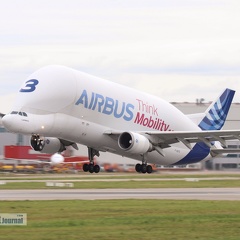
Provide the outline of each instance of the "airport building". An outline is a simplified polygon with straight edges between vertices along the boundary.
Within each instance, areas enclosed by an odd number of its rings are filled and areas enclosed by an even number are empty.
[[[227,156],[223,156],[215,158],[214,159],[201,164],[201,168],[205,169],[214,170],[240,170],[240,153],[238,154],[228,154]],[[0,151],[1,159],[5,158],[4,157],[4,146],[9,145],[20,145],[25,146],[29,145],[29,137],[19,134],[8,133],[1,125],[0,130]],[[208,107],[210,103],[206,103],[201,99],[196,101],[196,103],[190,103],[186,102],[182,103],[177,102],[172,104],[181,111],[186,114],[201,113],[205,111]],[[231,130],[240,129],[240,103],[233,103],[230,109],[227,120],[224,127],[225,130]],[[107,153],[102,153],[98,159],[98,163],[101,164],[108,163],[106,162],[119,164],[120,163],[125,165],[129,164],[133,165],[136,164],[136,161],[131,159],[125,158]],[[240,143],[237,139],[233,141],[227,141],[228,147],[235,148],[240,148]],[[74,154],[83,155],[87,155],[87,148],[80,146],[80,152]]]

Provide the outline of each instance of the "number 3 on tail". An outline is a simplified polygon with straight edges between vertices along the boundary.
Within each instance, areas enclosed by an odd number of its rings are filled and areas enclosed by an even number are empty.
[[[32,80],[28,80],[25,84],[25,87],[21,88],[20,91],[21,92],[32,92],[36,89],[36,85],[40,82],[39,81],[35,79],[30,79]]]

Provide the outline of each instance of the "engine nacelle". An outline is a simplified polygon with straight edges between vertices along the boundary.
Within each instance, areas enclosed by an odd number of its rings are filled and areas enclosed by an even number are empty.
[[[124,132],[119,136],[118,140],[118,144],[121,149],[127,152],[135,154],[143,154],[147,152],[152,150],[152,145],[146,137],[140,134],[132,132]]]
[[[31,147],[36,151],[42,152],[44,153],[53,154],[57,152],[61,152],[65,150],[66,149],[65,147],[58,138],[46,137],[41,137],[38,135],[32,135],[30,142]]]

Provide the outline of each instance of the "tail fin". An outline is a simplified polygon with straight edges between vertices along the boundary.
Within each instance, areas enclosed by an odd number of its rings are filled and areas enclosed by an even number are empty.
[[[201,121],[198,126],[203,130],[220,130],[223,126],[227,117],[230,107],[235,93],[236,92],[230,89],[226,89],[215,102],[213,102],[205,112],[205,115]]]

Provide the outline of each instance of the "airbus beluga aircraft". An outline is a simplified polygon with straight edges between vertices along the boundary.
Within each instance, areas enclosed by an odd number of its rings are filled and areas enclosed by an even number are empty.
[[[228,89],[224,90],[218,99],[210,105],[204,113],[185,115],[171,104],[157,97],[108,81],[66,67],[53,65],[42,68],[28,77],[19,90],[16,100],[11,112],[3,116],[2,121],[5,128],[10,132],[26,134],[31,136],[30,141],[31,146],[34,150],[51,154],[63,152],[69,145],[77,149],[77,143],[87,146],[90,164],[84,164],[83,170],[97,173],[100,169],[99,165],[94,165],[94,156],[98,156],[101,151],[128,157],[140,161],[136,166],[136,172],[149,173],[153,172],[150,164],[169,165],[180,165],[194,163],[211,158],[226,152],[235,152],[236,149],[226,149],[226,140],[240,139],[240,130],[233,131],[221,130],[225,122],[235,91]]]

